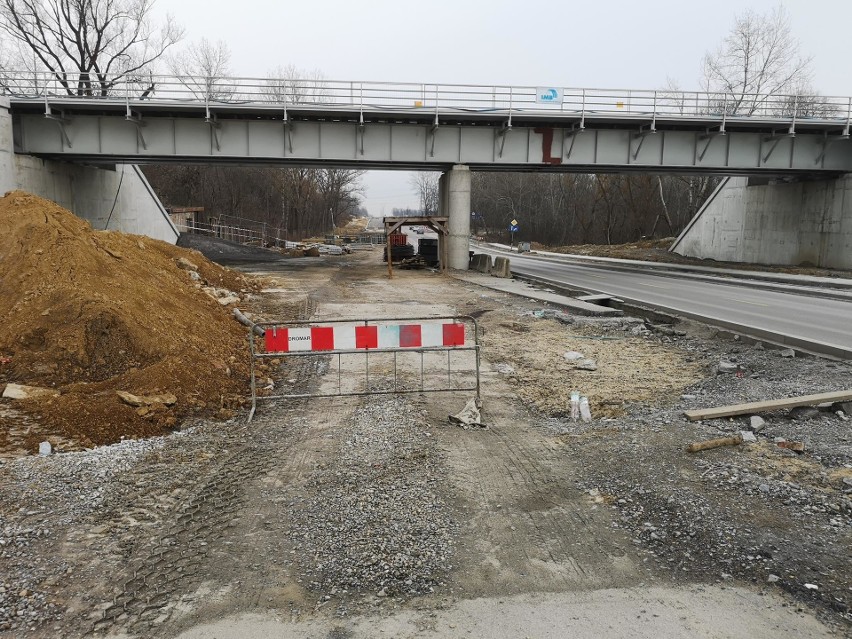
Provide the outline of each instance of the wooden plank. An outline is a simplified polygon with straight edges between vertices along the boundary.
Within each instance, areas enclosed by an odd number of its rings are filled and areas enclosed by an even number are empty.
[[[704,409],[689,410],[684,412],[685,416],[691,421],[720,418],[738,415],[759,413],[800,406],[810,406],[828,402],[835,402],[852,401],[852,390],[848,390],[803,396],[733,405]]]

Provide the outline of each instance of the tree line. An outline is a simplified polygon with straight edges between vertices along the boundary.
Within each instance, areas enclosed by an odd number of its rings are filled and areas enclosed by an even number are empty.
[[[225,223],[230,218],[239,218],[266,225],[267,232],[283,239],[301,239],[305,237],[328,234],[334,227],[344,226],[351,217],[367,213],[360,207],[359,190],[360,171],[338,169],[287,168],[192,165],[153,165],[143,167],[144,173],[165,207],[204,207],[203,221],[220,219]]]
[[[498,239],[508,238],[510,221],[517,219],[519,230],[514,236],[516,240],[533,241],[552,246],[578,244],[614,244],[630,242],[642,238],[666,237],[678,234],[695,213],[718,182],[717,178],[640,175],[600,175],[545,173],[473,173],[472,178],[472,232]]]

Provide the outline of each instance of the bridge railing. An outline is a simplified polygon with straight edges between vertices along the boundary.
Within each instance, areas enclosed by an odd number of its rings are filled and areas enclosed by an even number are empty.
[[[156,75],[126,77],[116,82],[102,82],[79,74],[64,76],[48,73],[6,73],[0,74],[0,93],[16,100],[83,100],[120,101],[130,105],[149,103],[203,104],[209,108],[223,105],[272,106],[285,110],[289,108],[317,108],[351,110],[377,110],[446,113],[549,114],[560,113],[577,115],[645,118],[749,118],[787,121],[814,120],[849,124],[852,119],[852,96],[790,95],[686,91],[480,85],[398,83],[292,78],[213,77]]]

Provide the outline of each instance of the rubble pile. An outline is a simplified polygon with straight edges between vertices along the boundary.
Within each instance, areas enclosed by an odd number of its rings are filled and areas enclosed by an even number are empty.
[[[253,287],[244,277],[208,261],[201,254],[141,236],[93,230],[87,222],[52,202],[17,190],[0,199],[0,325],[0,393],[7,383],[59,391],[15,400],[15,408],[35,417],[39,426],[28,429],[18,446],[34,453],[45,438],[59,451],[160,434],[176,426],[188,415],[230,415],[247,391],[248,365],[244,329],[232,319],[230,307]],[[10,450],[9,434],[15,424],[1,424],[0,452]],[[126,397],[162,398],[169,401],[131,402]]]

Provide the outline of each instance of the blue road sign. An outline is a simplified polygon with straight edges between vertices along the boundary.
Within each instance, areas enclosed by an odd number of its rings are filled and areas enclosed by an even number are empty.
[[[512,232],[516,232],[519,230],[519,226],[515,225],[510,225],[509,229],[511,233]]]

